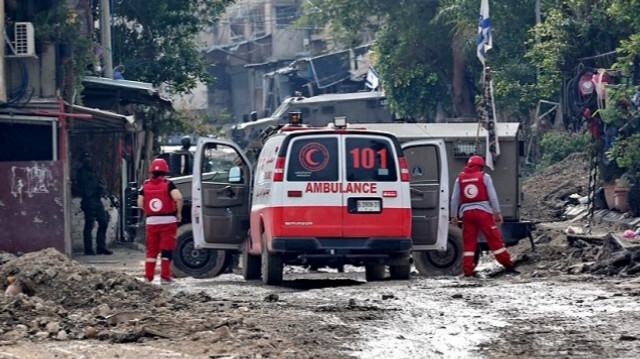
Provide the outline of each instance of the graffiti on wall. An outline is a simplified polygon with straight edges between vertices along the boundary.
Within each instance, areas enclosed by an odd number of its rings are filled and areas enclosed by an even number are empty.
[[[21,204],[25,195],[30,199],[39,194],[45,193],[49,193],[49,188],[55,187],[55,180],[49,168],[36,163],[32,166],[24,167],[11,166],[11,193],[14,198],[18,198]]]

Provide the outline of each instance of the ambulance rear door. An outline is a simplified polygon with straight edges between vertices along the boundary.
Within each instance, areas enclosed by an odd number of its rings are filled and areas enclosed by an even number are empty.
[[[279,217],[277,222],[283,225],[274,227],[274,237],[326,237],[337,238],[342,236],[343,221],[342,216],[342,194],[340,190],[340,167],[339,136],[335,134],[319,134],[305,135],[292,136],[288,146],[287,157],[288,164],[285,173],[285,180],[281,196],[282,202],[278,209]]]
[[[442,251],[447,249],[447,238],[449,223],[449,177],[444,140],[438,139],[436,140],[420,140],[403,143],[402,147],[408,166],[410,176],[412,220],[413,251],[436,250]]]
[[[192,221],[195,249],[207,248],[220,249],[240,249],[242,242],[246,237],[249,226],[250,195],[252,180],[252,167],[250,162],[238,145],[228,140],[207,138],[200,138],[198,142],[194,160],[192,191]]]
[[[351,238],[380,237],[397,237],[402,234],[407,235],[409,231],[408,214],[409,202],[406,195],[402,190],[396,144],[390,137],[372,134],[352,134],[343,135],[342,151],[345,161],[342,185],[344,222],[343,236]]]

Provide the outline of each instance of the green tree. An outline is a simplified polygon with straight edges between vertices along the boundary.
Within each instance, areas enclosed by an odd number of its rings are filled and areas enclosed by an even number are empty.
[[[474,102],[478,92],[478,82],[481,72],[481,65],[476,56],[476,46],[479,6],[479,2],[475,0],[447,0],[435,1],[405,0],[396,2],[382,1],[317,0],[307,7],[310,21],[316,24],[329,24],[334,33],[348,34],[351,46],[354,41],[367,38],[366,34],[375,33],[375,51],[379,54],[376,66],[383,82],[385,90],[395,111],[402,115],[408,114],[432,119],[439,107],[445,110],[448,116],[456,117],[463,116],[476,117]],[[535,68],[524,56],[527,50],[528,29],[534,25],[534,0],[516,2],[504,0],[500,1],[494,0],[491,4],[491,16],[494,33],[494,48],[488,53],[488,64],[492,67],[497,108],[504,109],[504,117],[526,117],[535,101]]]
[[[186,93],[195,87],[198,81],[207,82],[211,80],[204,62],[200,55],[198,46],[195,41],[195,36],[201,31],[209,29],[215,22],[226,6],[234,2],[233,0],[156,0],[152,1],[142,0],[116,0],[112,8],[113,24],[113,46],[114,64],[121,64],[125,66],[127,79],[148,82],[155,84],[166,83],[173,93]]]

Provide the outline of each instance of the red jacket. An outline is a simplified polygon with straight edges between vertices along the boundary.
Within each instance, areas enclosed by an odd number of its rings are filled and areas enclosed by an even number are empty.
[[[142,191],[144,200],[144,211],[147,216],[154,216],[175,215],[177,211],[176,203],[170,195],[169,190],[169,180],[162,178],[153,178],[146,181],[143,185]]]
[[[460,190],[460,199],[462,204],[480,202],[489,201],[489,195],[483,178],[485,173],[481,171],[471,171],[465,168],[465,170],[458,175],[458,179]]]

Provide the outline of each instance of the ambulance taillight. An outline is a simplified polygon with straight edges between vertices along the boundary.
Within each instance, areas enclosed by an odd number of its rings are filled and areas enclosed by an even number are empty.
[[[398,158],[399,164],[401,177],[401,181],[404,182],[409,182],[410,178],[409,177],[409,172],[407,163],[405,157],[400,157]]]
[[[282,182],[284,178],[284,174],[285,158],[284,156],[279,156],[276,161],[273,179],[274,182]]]

